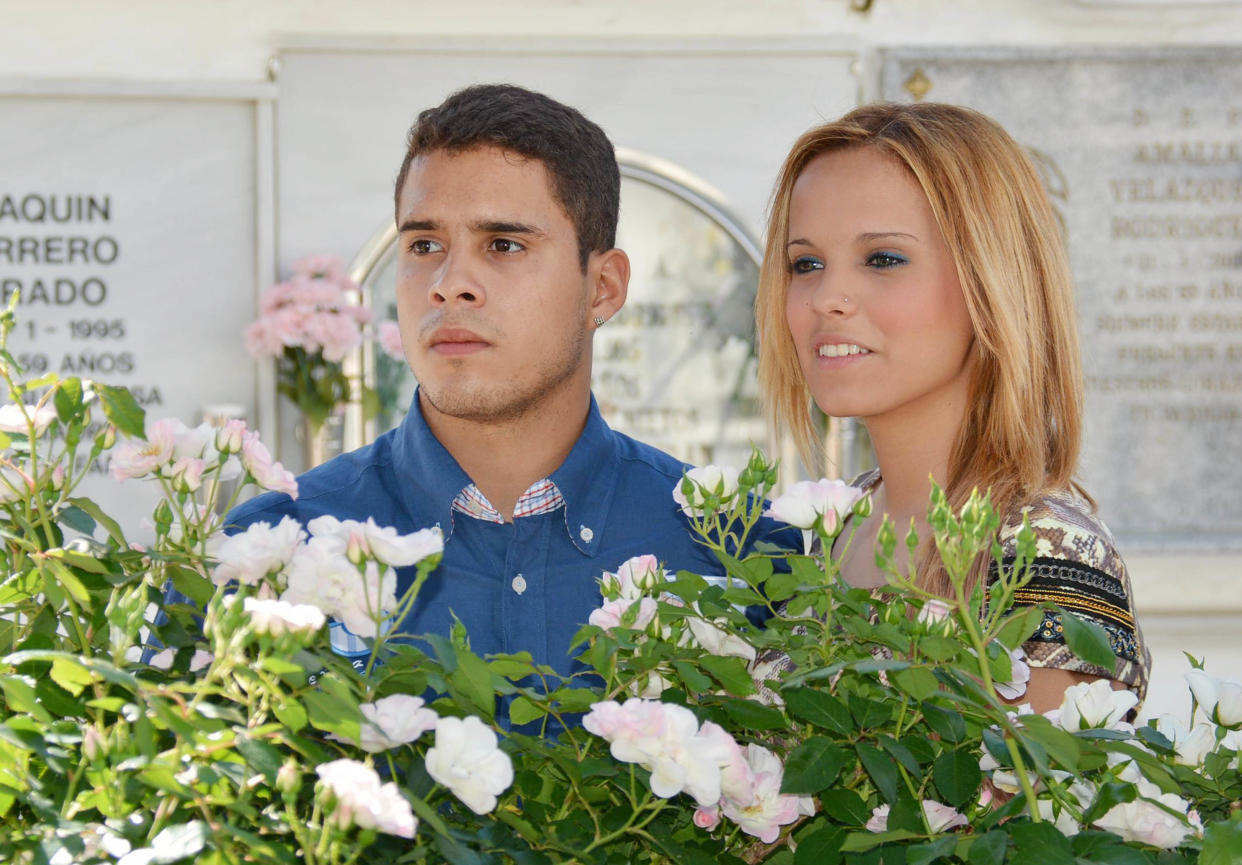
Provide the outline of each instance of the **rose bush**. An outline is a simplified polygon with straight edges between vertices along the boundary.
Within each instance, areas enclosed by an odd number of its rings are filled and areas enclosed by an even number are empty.
[[[1171,718],[1136,729],[1128,719],[1135,698],[1099,683],[1070,688],[1060,709],[1044,716],[999,699],[1026,686],[1018,649],[1044,610],[1011,606],[1033,550],[1028,537],[984,597],[964,587],[971,560],[990,547],[999,520],[980,496],[954,514],[935,496],[929,519],[955,589],[951,597],[929,597],[897,570],[880,593],[849,588],[824,548],[871,504],[856,491],[802,488],[772,511],[817,540],[792,552],[762,546],[742,556],[776,477],[758,454],[740,472],[706,467],[669,492],[720,559],[720,574],[671,573],[647,555],[600,575],[601,606],[576,639],[585,672],[563,679],[524,654],[478,657],[460,626],[448,635],[406,635],[396,629],[440,559],[440,535],[325,518],[221,534],[225,489],[292,489],[292,480],[242,424],[214,430],[146,419],[125,390],[71,378],[25,381],[1,347],[0,366],[11,406],[0,408],[0,527],[6,564],[0,600],[0,861],[22,863],[343,862],[828,863],[1217,863],[1242,861],[1237,682],[1198,671],[1190,679],[1196,702],[1190,730]],[[92,462],[109,451],[125,483],[156,484],[163,494],[143,543],[76,490]],[[1070,646],[1093,663],[1111,663],[1107,640],[1095,628],[1066,617]],[[357,663],[332,653],[330,634],[346,626],[370,651]],[[880,533],[878,556],[890,561],[898,537],[890,525]],[[395,566],[417,571],[409,591],[396,594]],[[194,603],[163,603],[169,583]],[[12,310],[0,317],[0,335],[12,328]]]

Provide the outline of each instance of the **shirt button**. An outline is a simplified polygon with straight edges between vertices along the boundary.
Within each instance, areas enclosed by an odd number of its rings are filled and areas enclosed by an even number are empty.
[[[581,526],[580,529],[579,535],[582,540],[587,543],[591,542],[594,536],[593,530],[585,526]]]
[[[526,581],[523,576],[523,575],[519,574],[513,578],[511,585],[514,591],[518,594],[523,594],[527,587]]]

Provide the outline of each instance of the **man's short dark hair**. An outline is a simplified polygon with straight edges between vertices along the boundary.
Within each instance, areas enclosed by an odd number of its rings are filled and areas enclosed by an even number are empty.
[[[576,110],[539,93],[509,84],[474,85],[453,93],[441,105],[422,111],[408,133],[407,151],[396,182],[394,200],[396,209],[412,160],[422,155],[441,150],[453,154],[481,147],[497,147],[543,163],[551,179],[555,196],[576,228],[581,267],[585,270],[590,253],[614,247],[620,195],[620,178],[613,147],[603,130]]]

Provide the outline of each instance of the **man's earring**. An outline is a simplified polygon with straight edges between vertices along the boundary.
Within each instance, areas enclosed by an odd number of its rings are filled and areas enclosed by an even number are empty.
[[[606,322],[605,318],[599,316],[595,316],[593,320],[594,325],[598,328],[603,326]]]

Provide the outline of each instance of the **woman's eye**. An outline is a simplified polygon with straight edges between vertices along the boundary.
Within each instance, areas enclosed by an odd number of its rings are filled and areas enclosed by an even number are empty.
[[[409,250],[416,255],[424,255],[439,251],[442,249],[439,243],[433,240],[423,238],[419,238],[411,242],[409,246]]]
[[[526,249],[521,243],[507,238],[497,238],[491,242],[490,248],[495,252],[504,253],[514,253]]]
[[[817,258],[810,256],[802,256],[793,260],[789,266],[791,273],[798,274],[804,274],[823,269],[824,265],[823,261]]]
[[[881,269],[885,269],[894,267],[908,263],[909,260],[897,254],[884,252],[876,252],[869,256],[866,263],[870,266]]]

